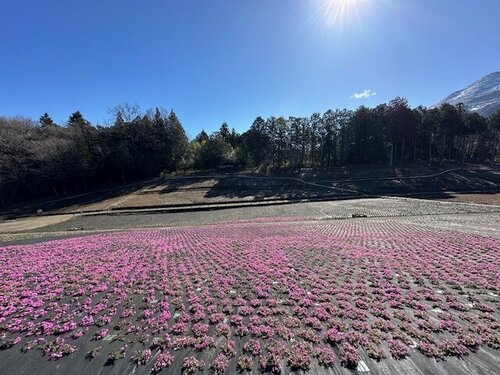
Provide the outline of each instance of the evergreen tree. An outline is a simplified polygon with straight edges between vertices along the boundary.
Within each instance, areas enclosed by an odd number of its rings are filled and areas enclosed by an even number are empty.
[[[51,117],[47,114],[49,113],[45,113],[40,117],[39,121],[41,128],[49,128],[53,126],[55,126],[55,124]]]
[[[185,161],[185,156],[187,152],[188,148],[188,139],[184,129],[181,124],[177,116],[172,109],[165,123],[169,148],[169,155],[170,157],[168,161],[167,168],[171,170],[174,170],[184,165]]]
[[[208,141],[209,140],[209,136],[208,135],[205,131],[206,130],[202,130],[195,138],[195,140],[201,144]]]

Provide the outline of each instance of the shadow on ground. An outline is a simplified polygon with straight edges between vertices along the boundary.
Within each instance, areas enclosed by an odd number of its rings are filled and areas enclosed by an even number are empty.
[[[86,212],[130,208],[175,206],[180,203],[197,204],[268,200],[322,199],[357,198],[365,196],[387,196],[410,197],[450,200],[457,200],[457,193],[474,193],[477,199],[480,194],[492,195],[500,192],[500,168],[494,167],[475,166],[463,169],[440,170],[417,165],[400,168],[387,168],[378,166],[359,168],[345,168],[326,170],[305,170],[277,173],[271,176],[257,173],[189,173],[184,175],[145,181],[128,185],[55,200],[40,200],[6,208],[0,214],[3,218],[28,216],[36,213],[40,209],[46,214]]]

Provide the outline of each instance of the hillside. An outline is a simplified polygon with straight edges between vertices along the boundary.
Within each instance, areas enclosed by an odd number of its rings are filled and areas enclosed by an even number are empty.
[[[455,105],[460,103],[464,104],[467,110],[477,112],[483,116],[487,117],[500,109],[500,72],[495,72],[484,77],[468,86],[464,89],[456,91],[438,103],[436,106],[446,103]]]
[[[30,201],[22,204],[9,207],[0,213],[0,217],[9,218],[33,215],[40,209],[45,214],[73,214],[83,212],[119,212],[141,210],[176,210],[207,209],[215,205],[241,205],[251,203],[277,203],[287,201],[310,200],[331,200],[380,196],[407,196],[446,199],[453,199],[449,192],[462,193],[498,193],[500,184],[500,172],[497,167],[475,165],[458,169],[435,169],[420,165],[395,168],[390,168],[379,165],[371,165],[371,167],[328,170],[305,170],[300,173],[280,174],[269,176],[257,173],[192,173],[167,177],[100,191],[58,199]]]

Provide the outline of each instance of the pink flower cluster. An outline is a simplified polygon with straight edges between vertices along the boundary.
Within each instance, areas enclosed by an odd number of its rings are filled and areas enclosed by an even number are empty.
[[[173,365],[187,373],[209,370],[218,374],[259,369],[263,372],[280,373],[286,367],[300,372],[315,366],[332,367],[338,365],[355,368],[363,351],[375,361],[389,357],[403,359],[417,351],[429,357],[444,359],[448,356],[462,357],[471,354],[481,346],[500,349],[498,312],[500,283],[500,242],[494,239],[423,228],[410,225],[367,221],[341,221],[337,222],[254,224],[244,223],[194,228],[176,228],[101,235],[0,248],[0,349],[40,350],[50,359],[81,355],[91,359],[107,352],[109,363],[125,359],[133,366],[148,366],[156,374]],[[96,346],[92,350],[78,351],[89,342]]]

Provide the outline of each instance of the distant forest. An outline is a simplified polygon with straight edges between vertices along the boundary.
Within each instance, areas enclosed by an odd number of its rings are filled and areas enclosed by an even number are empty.
[[[466,112],[463,106],[443,105],[439,108],[410,107],[405,99],[398,98],[372,109],[362,106],[355,110],[329,110],[323,114],[315,113],[308,117],[257,117],[246,132],[239,134],[224,123],[217,132],[210,135],[203,131],[190,141],[174,111],[156,109],[141,113],[137,106],[125,104],[115,107],[112,112],[113,123],[108,126],[92,126],[80,112],[73,113],[65,124],[56,124],[47,113],[37,121],[23,118],[0,117],[0,205],[45,196],[61,197],[65,195],[86,192],[101,186],[126,183],[157,176],[162,172],[192,169],[214,169],[230,165],[241,167],[270,168],[329,168],[377,162],[396,165],[410,161],[420,161],[430,164],[451,161],[461,164],[468,162],[492,162],[496,161],[500,129],[500,111],[487,119],[475,113]]]

